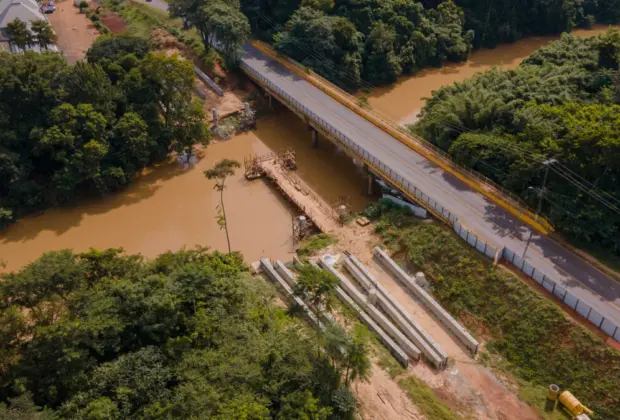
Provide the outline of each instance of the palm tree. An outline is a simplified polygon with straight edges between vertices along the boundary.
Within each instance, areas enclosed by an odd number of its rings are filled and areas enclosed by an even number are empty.
[[[34,43],[33,36],[26,24],[26,23],[17,18],[13,21],[8,23],[6,29],[7,34],[10,42],[14,44],[23,50]]]
[[[34,34],[34,36],[39,45],[41,49],[47,50],[48,46],[54,44],[56,41],[56,35],[53,30],[52,26],[47,22],[43,20],[37,20],[32,23],[31,28]]]
[[[205,178],[212,180],[216,180],[214,187],[215,190],[220,192],[220,203],[217,208],[218,212],[217,221],[220,228],[225,230],[229,253],[231,252],[231,248],[226,216],[223,197],[223,193],[225,188],[225,181],[227,177],[235,174],[235,168],[240,168],[240,164],[236,160],[224,159],[219,162],[211,169],[204,171]]]

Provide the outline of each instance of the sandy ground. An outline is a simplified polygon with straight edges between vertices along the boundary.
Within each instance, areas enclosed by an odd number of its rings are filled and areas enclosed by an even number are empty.
[[[68,62],[72,64],[84,58],[86,52],[99,34],[99,32],[92,26],[92,22],[83,14],[79,14],[79,9],[73,6],[72,0],[64,0],[56,3],[57,8],[56,12],[46,15],[51,25],[53,26],[58,38],[57,44],[59,49],[63,52]]]
[[[531,420],[539,418],[535,410],[519,400],[511,389],[511,384],[506,385],[488,369],[476,361],[470,354],[422,305],[393,278],[380,267],[372,257],[371,249],[382,241],[374,234],[372,225],[361,227],[353,223],[337,229],[333,233],[339,240],[328,252],[341,252],[346,250],[352,253],[362,262],[384,287],[403,307],[409,311],[418,323],[447,353],[450,361],[447,369],[440,373],[425,363],[410,364],[407,373],[392,380],[386,374],[384,378],[374,371],[369,383],[357,388],[362,390],[358,397],[366,418],[383,418],[386,407],[371,394],[383,393],[383,398],[398,402],[407,397],[397,384],[398,380],[409,375],[415,375],[431,387],[440,398],[457,413],[465,417],[494,420],[516,419]],[[417,410],[391,407],[390,419],[402,419],[421,418]],[[386,386],[386,380],[390,382],[395,386]]]
[[[412,420],[420,420],[425,418],[398,385],[388,374],[377,365],[373,364],[371,375],[368,382],[357,381],[353,386],[353,391],[357,399],[361,406],[361,414],[365,420],[370,420],[380,419],[383,420],[403,419]]]

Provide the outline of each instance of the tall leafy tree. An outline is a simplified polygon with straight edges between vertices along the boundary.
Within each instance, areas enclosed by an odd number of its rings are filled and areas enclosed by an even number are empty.
[[[224,159],[214,165],[211,169],[204,171],[204,174],[207,179],[215,180],[214,189],[220,193],[220,203],[218,206],[218,213],[217,220],[219,227],[225,231],[228,245],[228,252],[231,253],[231,247],[226,214],[225,210],[224,199],[225,182],[228,177],[234,175],[236,168],[240,168],[240,164],[236,160]]]

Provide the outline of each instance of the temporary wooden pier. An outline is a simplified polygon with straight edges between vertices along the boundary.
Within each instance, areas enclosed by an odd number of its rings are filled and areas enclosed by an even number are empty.
[[[245,169],[245,176],[249,180],[266,177],[302,212],[305,219],[297,217],[293,221],[293,230],[295,239],[299,240],[312,231],[312,224],[321,232],[327,233],[338,227],[340,222],[338,213],[307,186],[292,170],[296,168],[294,151],[288,149],[282,153],[259,156],[254,156],[244,159]]]

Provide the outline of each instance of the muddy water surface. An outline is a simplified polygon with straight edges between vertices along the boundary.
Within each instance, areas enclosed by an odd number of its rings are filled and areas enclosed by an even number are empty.
[[[253,153],[265,153],[287,147],[296,148],[298,157],[299,174],[329,202],[336,201],[341,194],[352,194],[357,209],[364,205],[364,199],[359,196],[361,181],[357,168],[346,156],[337,154],[334,147],[323,141],[319,150],[312,150],[310,133],[294,114],[279,108],[273,115],[260,120],[257,130],[208,147],[202,160],[192,169],[185,171],[174,161],[156,166],[126,190],[114,195],[84,203],[72,208],[50,210],[39,216],[27,217],[14,224],[0,235],[0,260],[6,263],[5,271],[12,271],[35,259],[46,251],[71,248],[77,251],[84,251],[91,247],[99,248],[122,247],[128,252],[153,257],[165,251],[200,245],[222,250],[226,249],[225,233],[219,230],[215,220],[219,195],[212,189],[213,183],[205,179],[202,172],[220,159],[229,158],[243,162],[243,158]],[[292,258],[291,218],[297,211],[270,185],[264,180],[245,181],[242,168],[228,180],[225,198],[232,248],[241,251],[248,263],[266,255],[272,258],[288,259]]]
[[[415,122],[417,115],[425,103],[424,99],[431,97],[432,92],[444,86],[459,82],[471,77],[475,74],[496,67],[506,70],[514,69],[526,58],[536,50],[561,36],[529,37],[512,44],[504,44],[492,49],[483,49],[474,51],[466,63],[447,63],[441,68],[431,68],[425,69],[411,76],[404,77],[392,86],[375,89],[369,97],[369,102],[372,108],[391,120],[406,124]],[[588,37],[598,35],[606,31],[610,27],[602,25],[598,25],[591,30],[573,30],[573,35]]]
[[[0,272],[15,270],[47,251],[68,248],[83,251],[89,248],[123,247],[126,251],[152,257],[164,251],[199,245],[226,250],[225,232],[219,230],[215,221],[218,196],[212,189],[213,183],[205,179],[202,172],[221,158],[240,160],[252,153],[265,153],[291,147],[297,151],[298,173],[326,202],[335,203],[341,195],[349,196],[354,210],[360,210],[368,200],[360,194],[362,184],[360,171],[347,156],[323,138],[318,149],[312,149],[310,132],[301,120],[282,107],[276,107],[272,115],[260,120],[256,131],[239,135],[228,141],[209,146],[199,164],[186,172],[175,162],[162,164],[149,171],[127,190],[111,196],[81,204],[73,208],[50,210],[39,216],[26,217],[0,234],[0,261],[7,265]],[[246,182],[241,168],[227,183],[225,197],[233,250],[241,251],[249,263],[265,255],[274,258],[291,259],[293,248],[291,238],[291,217],[298,213],[265,181]],[[402,79],[392,87],[375,90],[370,99],[371,106],[394,121],[412,122],[423,105],[423,99],[442,86],[457,82],[495,66],[511,70],[534,51],[557,37],[536,37],[488,50],[475,51],[466,63],[449,64],[439,69],[426,69],[413,76]],[[590,31],[575,31],[577,35],[591,36],[604,32],[607,27],[598,27]]]

